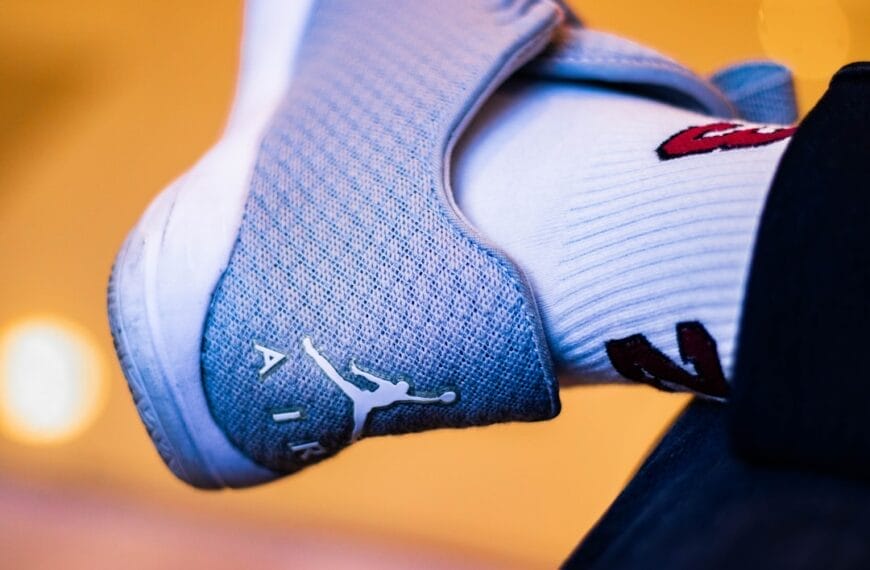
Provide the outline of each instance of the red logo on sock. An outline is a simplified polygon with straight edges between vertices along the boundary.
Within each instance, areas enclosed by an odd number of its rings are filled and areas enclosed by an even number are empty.
[[[796,129],[795,127],[773,127],[753,126],[730,122],[720,122],[701,126],[690,127],[675,134],[658,147],[657,154],[662,161],[680,157],[711,152],[718,150],[729,150],[738,148],[757,147],[772,143],[790,137]]]
[[[681,358],[684,364],[691,364],[697,373],[693,374],[677,364],[654,346],[640,333],[621,339],[606,341],[605,347],[612,364],[618,373],[628,379],[647,384],[665,391],[682,391],[687,390],[714,398],[723,399],[729,395],[729,386],[724,376],[715,341],[702,324],[698,322],[683,322],[676,325],[677,339]]]

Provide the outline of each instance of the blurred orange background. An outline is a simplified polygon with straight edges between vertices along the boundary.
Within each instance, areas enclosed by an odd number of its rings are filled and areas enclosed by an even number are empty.
[[[0,6],[0,354],[0,396],[0,568],[81,567],[247,567],[256,564],[329,568],[388,567],[549,568],[559,564],[615,497],[646,453],[687,399],[642,388],[593,387],[563,390],[563,414],[552,422],[366,440],[332,460],[293,477],[250,491],[199,492],[183,485],[163,466],[139,421],[113,353],[105,315],[105,286],[114,254],[152,196],[197,159],[219,135],[233,95],[243,11],[241,1],[4,0]],[[637,39],[704,73],[743,58],[772,57],[794,67],[803,114],[819,98],[831,74],[843,63],[870,58],[870,4],[864,0],[748,0],[690,1],[573,0],[586,24]],[[69,361],[87,374],[82,415],[74,426],[48,437],[33,437],[10,410],[11,348],[34,323],[61,331],[61,345],[86,356]]]

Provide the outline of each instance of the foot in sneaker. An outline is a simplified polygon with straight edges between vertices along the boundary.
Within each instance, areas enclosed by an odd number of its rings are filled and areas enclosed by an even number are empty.
[[[539,104],[583,115],[614,106],[616,119],[638,109],[637,117],[667,117],[638,125],[654,139],[669,129],[701,122],[720,125],[668,146],[682,152],[705,137],[779,131],[708,119],[711,114],[732,119],[766,107],[769,96],[743,82],[740,101],[683,69],[643,48],[602,34],[561,26],[563,12],[552,2],[506,3],[455,1],[394,6],[386,0],[361,8],[337,1],[250,4],[239,93],[225,136],[194,168],[155,199],[120,251],[110,283],[109,313],[118,353],[142,418],[164,459],[177,476],[199,487],[244,486],[267,481],[327,458],[364,436],[552,418],[560,409],[550,352],[565,369],[618,378],[619,369],[575,349],[569,337],[585,325],[566,316],[580,295],[608,304],[588,259],[569,266],[595,283],[589,287],[554,270],[565,255],[578,259],[595,243],[606,252],[614,240],[594,242],[602,228],[575,228],[560,242],[538,238],[563,227],[554,204],[580,200],[589,180],[555,189],[537,203],[511,173],[542,171],[531,154],[512,163],[490,161],[507,131],[518,127],[526,144],[506,147],[505,159],[537,147],[542,162],[574,161],[576,155],[547,140],[555,114],[538,123],[522,107]],[[489,104],[465,142],[454,172],[458,200],[476,228],[456,209],[449,172],[453,147],[486,100]],[[692,311],[656,310],[655,289],[646,301],[652,309],[629,313],[634,324],[682,319]],[[634,172],[642,179],[650,165],[625,158],[621,200],[653,191],[629,180]],[[776,152],[749,161],[758,172],[739,183],[762,196]],[[589,199],[600,203],[569,221],[577,227],[599,218],[606,189],[603,185]],[[609,222],[630,226],[629,217],[670,219],[672,207],[648,216],[642,206]],[[675,167],[662,179],[685,178],[661,201],[675,200],[688,191],[688,174]],[[603,352],[611,330],[598,315],[590,342]],[[580,86],[586,80],[628,86],[645,97]],[[533,58],[523,71],[531,85],[513,84],[490,98],[496,88]],[[608,141],[614,147],[627,141],[626,158],[647,142],[646,136]],[[598,65],[605,53],[621,53],[631,65]],[[508,236],[514,223],[520,240],[540,247],[523,246]],[[578,158],[596,151],[576,140]],[[493,106],[501,103],[511,119],[502,121]],[[560,102],[551,90],[574,90]],[[757,198],[744,214],[757,217]],[[732,247],[746,250],[752,235]],[[701,201],[716,193],[704,186]],[[513,215],[520,203],[528,216]],[[713,160],[694,167],[713,169]]]

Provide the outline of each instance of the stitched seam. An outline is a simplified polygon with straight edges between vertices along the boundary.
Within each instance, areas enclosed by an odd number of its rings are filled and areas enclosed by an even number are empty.
[[[586,56],[556,53],[543,56],[536,67],[545,68],[554,64],[604,64],[613,63],[629,65],[640,68],[640,67],[655,68],[670,71],[690,80],[697,85],[708,90],[711,96],[716,96],[731,112],[735,116],[739,116],[730,99],[722,93],[718,86],[705,80],[679,64],[660,59],[656,59],[640,56],[609,55],[605,56]],[[704,107],[708,109],[708,104],[696,94],[688,94]],[[709,108],[706,113],[714,113]]]
[[[576,63],[581,64],[585,63],[596,64],[616,63],[632,65],[638,67],[649,67],[663,69],[667,69],[695,80],[699,79],[692,72],[677,64],[665,61],[641,57],[634,57],[613,55],[592,57],[557,54],[551,54],[544,57],[542,63]]]
[[[486,86],[472,97],[471,102],[451,126],[444,144],[440,149],[441,173],[441,184],[436,180],[432,190],[441,193],[437,201],[441,216],[452,230],[471,245],[474,249],[491,259],[519,296],[519,303],[526,326],[524,331],[531,336],[536,357],[549,400],[551,414],[558,412],[555,372],[552,367],[547,365],[540,346],[543,332],[538,323],[532,321],[533,308],[529,304],[526,295],[533,293],[520,285],[524,282],[518,269],[472,236],[473,227],[467,228],[460,224],[461,217],[450,207],[446,198],[451,190],[447,167],[454,146],[467,124],[503,80],[541,50],[549,38],[549,33],[559,21],[559,12],[557,12],[537,30],[533,30],[527,38],[520,39],[512,53],[506,54],[505,60],[480,82]]]

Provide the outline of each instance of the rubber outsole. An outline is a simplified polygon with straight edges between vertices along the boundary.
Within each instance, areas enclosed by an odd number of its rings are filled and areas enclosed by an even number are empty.
[[[282,475],[253,462],[232,444],[211,415],[202,382],[200,362],[202,331],[209,307],[210,297],[227,264],[241,220],[252,169],[265,128],[286,91],[313,0],[300,0],[292,2],[250,2],[246,7],[240,80],[226,132],[213,148],[197,164],[160,194],[126,239],[113,265],[108,288],[108,308],[110,327],[118,357],[136,408],[163,461],[178,478],[199,488],[244,487],[270,481]]]
[[[157,387],[167,379],[156,377],[154,373],[143,372],[137,364],[138,359],[132,358],[133,350],[140,351],[149,343],[137,343],[135,350],[128,337],[120,291],[123,268],[136,231],[124,243],[113,266],[108,287],[108,312],[111,332],[115,349],[137,411],[161,458],[170,470],[180,479],[199,488],[214,489],[224,487],[220,482],[208,476],[195,466],[188,464],[192,461],[184,455],[195,446],[191,438],[186,442],[178,442],[178,438],[185,438],[183,420],[179,414],[166,409],[166,404],[171,402],[171,396]],[[154,401],[159,401],[165,404],[158,408]],[[188,448],[186,453],[179,448]]]

